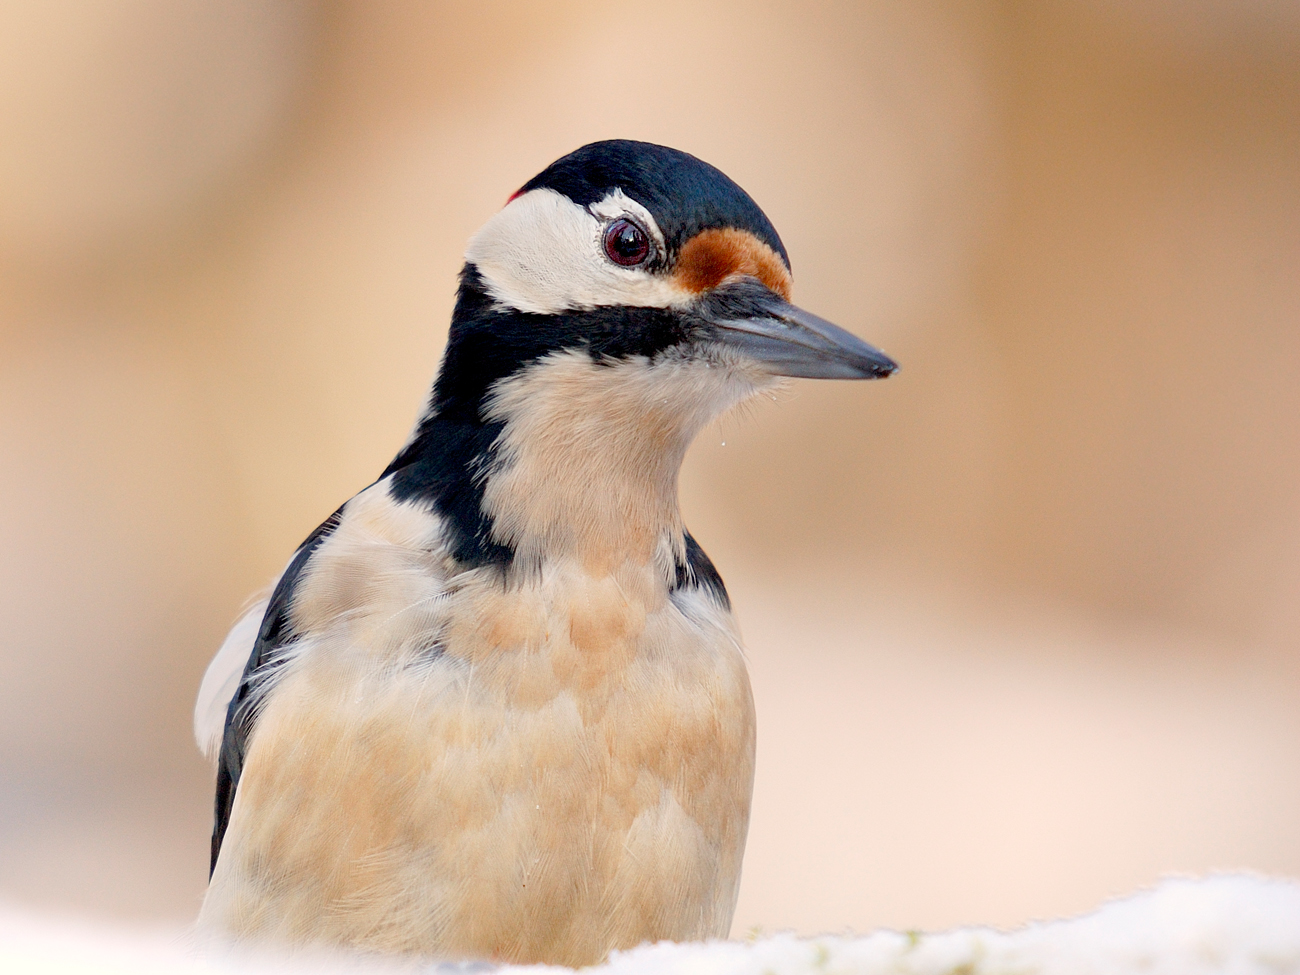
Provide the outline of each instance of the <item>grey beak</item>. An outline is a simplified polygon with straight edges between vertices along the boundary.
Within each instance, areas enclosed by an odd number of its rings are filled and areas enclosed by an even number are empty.
[[[881,351],[841,328],[789,303],[756,281],[747,279],[722,286],[704,300],[700,311],[713,327],[711,338],[721,344],[733,347],[766,366],[776,376],[833,379],[871,379],[887,377],[898,369],[897,363]]]

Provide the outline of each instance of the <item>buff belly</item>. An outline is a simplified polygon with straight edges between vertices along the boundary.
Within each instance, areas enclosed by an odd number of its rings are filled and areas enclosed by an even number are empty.
[[[535,585],[505,590],[499,583],[462,586],[442,606],[437,641],[421,650],[378,652],[355,641],[358,613],[344,616],[351,622],[308,638],[266,698],[252,738],[228,830],[200,922],[238,938],[345,945],[381,951],[583,966],[646,940],[726,937],[734,910],[752,790],[754,739],[753,701],[730,614],[697,591],[669,597],[648,571],[627,569],[594,579],[572,567],[545,574]]]

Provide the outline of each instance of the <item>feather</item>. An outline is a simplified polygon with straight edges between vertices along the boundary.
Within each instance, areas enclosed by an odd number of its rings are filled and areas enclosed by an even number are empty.
[[[235,694],[252,652],[277,577],[264,589],[253,595],[242,613],[229,632],[204,674],[194,709],[194,733],[200,749],[207,759],[215,761],[220,747],[226,721],[227,709]]]

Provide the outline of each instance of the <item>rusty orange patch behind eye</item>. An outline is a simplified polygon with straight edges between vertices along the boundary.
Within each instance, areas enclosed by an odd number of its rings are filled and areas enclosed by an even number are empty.
[[[747,231],[731,228],[712,228],[700,232],[682,247],[672,277],[684,289],[697,293],[712,289],[728,279],[737,276],[752,276],[788,301],[791,293],[791,276],[782,259],[769,246]]]

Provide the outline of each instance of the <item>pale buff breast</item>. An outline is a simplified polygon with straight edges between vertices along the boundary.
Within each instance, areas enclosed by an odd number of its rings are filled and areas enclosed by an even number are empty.
[[[579,965],[599,961],[610,950],[652,940],[726,936],[734,910],[752,786],[755,723],[749,686],[731,615],[698,591],[669,596],[654,569],[628,566],[595,578],[573,561],[549,565],[528,582],[506,587],[492,574],[469,574],[450,591],[403,555],[389,571],[405,581],[405,613],[384,586],[382,597],[329,608],[329,599],[357,589],[335,583],[303,599],[318,617],[283,679],[268,696],[254,731],[225,843],[200,920],[240,937],[347,944],[369,949]],[[375,571],[379,548],[338,543],[333,566],[313,579]],[[374,640],[387,618],[401,620],[399,640]],[[423,573],[426,593],[413,581]]]

